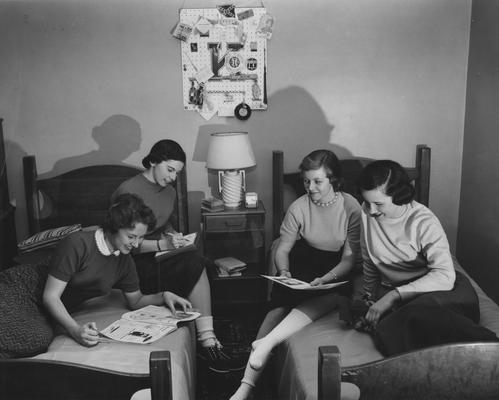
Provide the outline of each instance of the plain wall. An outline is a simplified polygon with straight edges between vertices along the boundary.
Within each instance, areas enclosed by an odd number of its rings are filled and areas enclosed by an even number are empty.
[[[499,277],[497,273],[499,266],[498,256],[499,242],[499,162],[498,158],[499,140],[499,115],[498,111],[499,99],[499,21],[499,1],[474,0],[472,15],[465,127],[463,154],[461,204],[459,218],[459,231],[457,243],[457,255],[459,260],[494,300],[499,303]]]
[[[453,246],[456,238],[461,174],[461,163],[471,0],[315,0],[309,1],[271,0],[264,3],[276,20],[274,34],[268,44],[267,87],[269,106],[268,111],[254,112],[248,121],[216,117],[206,122],[197,112],[183,111],[181,78],[180,45],[169,33],[178,19],[179,6],[194,7],[188,1],[158,0],[72,0],[0,1],[0,115],[4,117],[10,193],[17,206],[17,223],[19,240],[27,235],[24,192],[22,185],[22,155],[36,154],[39,173],[47,175],[90,163],[111,162],[138,165],[153,143],[162,138],[170,138],[181,142],[188,156],[187,170],[192,229],[199,229],[199,201],[206,195],[216,192],[215,178],[207,173],[204,160],[209,133],[230,130],[248,130],[259,164],[247,174],[247,190],[258,192],[268,209],[267,226],[270,235],[271,209],[271,149],[284,149],[286,169],[294,169],[306,153],[317,148],[331,148],[341,157],[355,156],[391,158],[405,165],[414,165],[416,143],[425,143],[432,147],[432,161],[430,206],[441,220]]]

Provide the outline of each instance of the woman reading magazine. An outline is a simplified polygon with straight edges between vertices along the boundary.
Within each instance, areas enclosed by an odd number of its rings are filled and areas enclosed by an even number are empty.
[[[88,299],[108,294],[112,288],[121,289],[130,308],[137,309],[149,305],[166,305],[174,314],[176,306],[185,311],[191,307],[191,302],[169,291],[145,295],[140,291],[138,278],[133,259],[130,255],[131,250],[139,246],[150,226],[155,226],[155,218],[151,211],[138,196],[125,194],[117,197],[111,206],[102,227],[95,230],[81,231],[70,234],[59,243],[48,267],[27,265],[16,266],[0,272],[0,312],[4,321],[0,326],[0,357],[9,358],[32,356],[45,351],[52,340],[56,329],[61,329],[83,346],[93,346],[99,343],[99,334],[95,322],[89,321],[80,326],[72,317],[70,311]]]
[[[334,153],[328,150],[316,150],[305,157],[299,166],[307,193],[291,204],[282,223],[274,261],[280,277],[295,278],[308,282],[313,286],[319,286],[327,283],[351,279],[356,264],[361,265],[360,248],[360,221],[361,207],[355,198],[341,191],[342,183],[341,167],[338,159]],[[243,400],[249,398],[264,366],[274,347],[336,306],[337,290],[344,294],[351,289],[351,285],[343,285],[331,292],[317,291],[300,291],[287,288],[282,285],[273,285],[271,303],[272,309],[266,316],[252,345],[252,351],[240,386],[230,400]]]

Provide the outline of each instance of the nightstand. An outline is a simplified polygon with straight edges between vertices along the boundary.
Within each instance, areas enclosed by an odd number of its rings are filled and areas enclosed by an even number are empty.
[[[207,261],[208,273],[211,285],[213,307],[219,311],[226,310],[230,313],[242,306],[259,307],[266,301],[266,295],[267,285],[264,278],[259,275],[266,273],[265,253],[265,209],[263,203],[259,200],[257,208],[251,208],[226,209],[222,211],[214,212],[201,211],[202,233],[202,244],[204,256]],[[224,257],[234,257],[246,263],[247,267],[240,276],[219,277],[213,261]]]

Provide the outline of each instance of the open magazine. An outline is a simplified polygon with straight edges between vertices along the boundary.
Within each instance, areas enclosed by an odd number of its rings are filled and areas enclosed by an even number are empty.
[[[346,283],[349,281],[343,281],[326,284],[321,285],[317,286],[312,286],[308,283],[295,278],[291,278],[283,276],[276,276],[260,275],[263,277],[292,289],[299,290],[322,290],[331,289]]]
[[[157,261],[161,261],[170,257],[177,254],[188,251],[192,251],[197,249],[198,236],[197,231],[183,236],[185,242],[184,246],[180,247],[176,249],[172,249],[163,251],[159,251],[155,253],[155,258]]]
[[[147,344],[155,341],[167,334],[177,329],[178,322],[190,321],[199,317],[201,313],[194,311],[177,311],[175,316],[166,306],[159,306],[149,305],[140,309],[123,314],[120,320],[115,321],[104,329],[100,331],[100,335],[118,341],[143,344]]]

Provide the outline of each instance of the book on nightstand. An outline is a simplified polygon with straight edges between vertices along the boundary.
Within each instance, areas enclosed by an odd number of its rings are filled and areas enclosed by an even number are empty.
[[[202,211],[211,212],[216,212],[223,211],[224,209],[224,205],[222,200],[212,197],[204,199],[203,198],[201,205],[201,209]]]
[[[237,276],[241,276],[243,270],[248,266],[244,262],[233,257],[225,257],[214,260],[215,265],[217,270],[218,276],[222,277]]]

